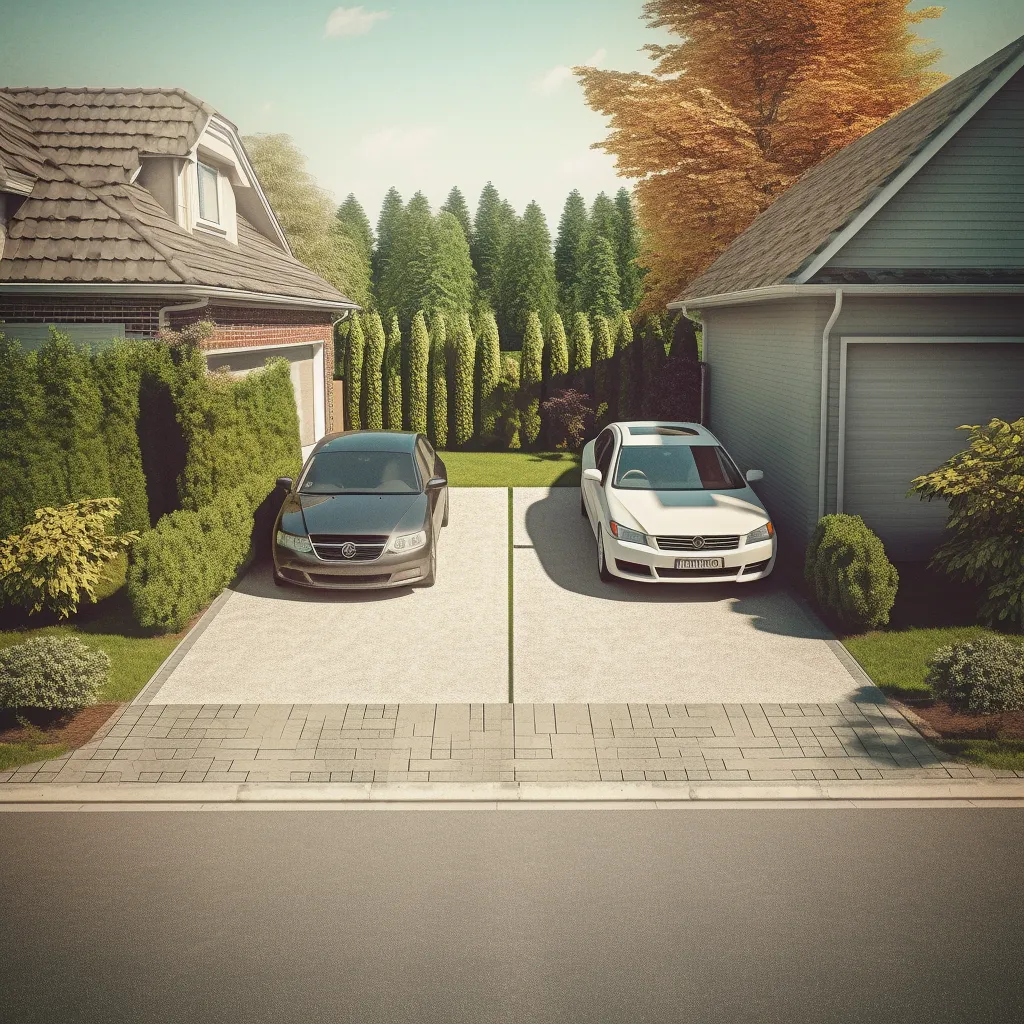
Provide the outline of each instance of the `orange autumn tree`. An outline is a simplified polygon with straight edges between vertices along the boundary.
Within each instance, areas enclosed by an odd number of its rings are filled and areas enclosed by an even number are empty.
[[[942,14],[936,6],[908,12],[909,0],[646,0],[643,16],[653,28],[665,29],[682,41],[644,47],[654,64],[651,73],[626,73],[587,67],[576,67],[589,106],[611,119],[607,140],[595,145],[616,157],[619,174],[637,179],[636,196],[645,240],[640,262],[649,269],[642,311],[654,311],[678,295],[750,222],[805,171],[922,97],[945,78],[929,70],[940,54],[937,50],[922,51],[911,26]]]

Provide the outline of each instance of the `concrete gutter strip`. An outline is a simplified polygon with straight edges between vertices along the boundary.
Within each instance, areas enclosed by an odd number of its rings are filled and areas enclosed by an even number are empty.
[[[623,782],[566,784],[524,783],[366,783],[340,784],[203,783],[183,784],[0,784],[0,810],[104,810],[349,809],[615,809],[708,809],[828,807],[835,808],[977,806],[1024,807],[1024,779],[948,780],[914,781],[830,781],[782,783],[702,782]]]

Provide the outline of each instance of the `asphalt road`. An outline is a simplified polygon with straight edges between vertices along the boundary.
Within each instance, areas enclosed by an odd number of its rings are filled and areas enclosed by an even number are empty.
[[[12,813],[0,815],[3,946],[0,956],[1,1017],[12,1024],[35,1022],[303,1022],[501,1024],[556,1022],[786,1022],[1009,1022],[1023,1019],[1024,814],[1016,810],[837,810],[537,811],[315,811]]]

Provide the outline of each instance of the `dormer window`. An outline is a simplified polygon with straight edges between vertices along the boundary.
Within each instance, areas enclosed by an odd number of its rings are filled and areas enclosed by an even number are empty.
[[[199,215],[202,220],[219,225],[221,221],[220,213],[219,176],[217,169],[199,161],[198,169]]]

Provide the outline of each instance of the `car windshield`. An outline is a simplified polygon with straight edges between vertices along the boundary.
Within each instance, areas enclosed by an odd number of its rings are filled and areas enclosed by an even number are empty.
[[[626,489],[661,490],[716,490],[739,489],[745,485],[726,453],[719,446],[703,445],[627,446],[621,448],[614,483],[615,487]]]
[[[419,492],[420,484],[411,454],[382,451],[344,451],[323,451],[315,455],[303,479],[299,489],[302,494],[382,493],[406,493]]]

